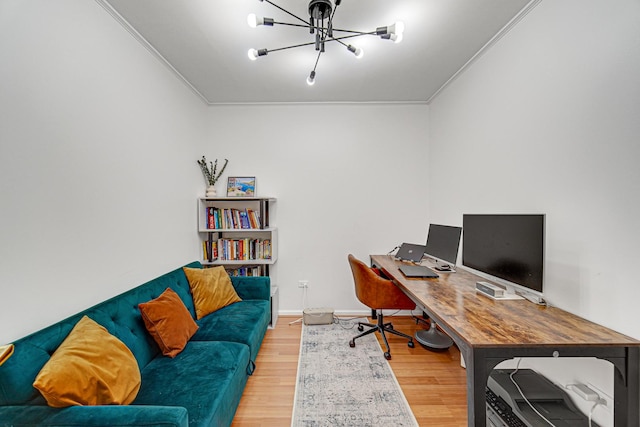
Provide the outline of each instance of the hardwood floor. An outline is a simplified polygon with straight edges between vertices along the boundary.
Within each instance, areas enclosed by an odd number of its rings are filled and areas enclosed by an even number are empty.
[[[389,363],[420,426],[458,427],[467,425],[466,404],[466,372],[460,365],[460,353],[455,346],[445,351],[433,352],[425,349],[417,343],[414,349],[408,347],[405,339],[389,334],[388,338],[391,349],[392,358]],[[256,372],[249,379],[231,427],[283,427],[291,424],[300,340],[301,323],[289,325],[296,317],[279,317],[276,328],[268,330],[258,355]],[[410,316],[386,317],[391,320],[395,328],[411,335],[416,331],[427,326],[417,325]]]

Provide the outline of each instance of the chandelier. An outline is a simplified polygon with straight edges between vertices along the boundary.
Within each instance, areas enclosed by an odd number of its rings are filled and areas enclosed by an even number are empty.
[[[366,32],[335,28],[333,23],[337,8],[341,4],[341,0],[310,0],[308,7],[309,19],[305,20],[268,0],[258,0],[266,2],[294,18],[298,23],[278,22],[271,18],[259,18],[253,13],[248,15],[247,21],[250,27],[254,28],[261,25],[266,26],[283,25],[304,28],[308,30],[310,34],[314,36],[314,41],[273,49],[249,49],[248,54],[249,59],[254,60],[269,53],[289,49],[313,45],[318,53],[314,66],[307,79],[307,83],[312,86],[315,82],[316,71],[320,57],[325,51],[325,42],[336,42],[342,45],[357,58],[361,58],[364,50],[347,43],[349,39],[368,35],[379,36],[384,39],[398,43],[402,41],[404,28],[404,24],[400,21],[389,26],[379,27],[373,31]]]

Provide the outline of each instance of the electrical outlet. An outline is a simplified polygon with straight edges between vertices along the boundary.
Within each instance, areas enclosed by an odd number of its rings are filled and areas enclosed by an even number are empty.
[[[298,287],[301,288],[308,288],[308,280],[299,280],[298,283]]]
[[[588,387],[597,393],[602,401],[599,407],[604,408],[607,412],[612,413],[613,409],[613,397],[608,394],[601,389],[588,382],[587,383]]]

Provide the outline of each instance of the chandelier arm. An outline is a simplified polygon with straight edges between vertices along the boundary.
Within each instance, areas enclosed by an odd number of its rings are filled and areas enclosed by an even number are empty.
[[[337,9],[337,8],[340,3],[341,2],[336,2],[331,15],[329,19],[328,29],[327,29],[329,37],[333,38],[333,20],[335,16]]]
[[[298,24],[283,22],[274,21],[273,24],[283,25],[288,26],[298,27],[305,28],[310,28],[310,25],[307,23],[306,25]]]
[[[311,25],[309,21],[307,21],[292,13],[274,3],[269,0],[263,0],[275,7],[288,14],[298,20],[307,24],[307,28],[308,27]]]
[[[301,44],[294,45],[273,49],[267,49],[267,50],[269,53],[278,51],[290,49],[294,48],[308,46],[313,45],[316,43],[314,42],[310,42]]]
[[[267,49],[268,54],[269,53],[301,47],[313,45],[315,44],[315,40],[314,42],[310,42],[294,45],[279,48],[271,49]],[[359,35],[354,35],[346,36],[335,38],[330,38],[325,41],[331,42],[329,41],[335,41],[345,46],[346,47],[347,45],[340,40],[344,39],[357,37],[360,35],[358,34]]]
[[[353,30],[339,29],[333,28],[333,31],[341,32],[346,33],[353,34],[352,38],[353,37],[363,35],[378,35],[377,31],[373,31],[367,32]],[[291,23],[276,21],[272,23],[274,24],[297,27],[304,28],[310,28],[310,25],[307,23],[306,25]],[[320,27],[320,30],[324,32],[328,31],[328,28]]]
[[[353,38],[365,35],[375,35],[370,33],[366,33],[364,34],[357,34],[344,36],[338,37],[333,37],[328,40],[329,41],[336,41],[342,44],[346,47],[347,45],[340,40],[346,39]]]
[[[366,32],[351,30],[341,29],[333,28],[333,31],[341,32],[345,33],[349,33],[357,35],[378,35],[377,32],[378,31],[372,31]]]
[[[319,51],[317,56],[313,70],[313,72],[315,72],[321,55],[322,53],[322,51]]]

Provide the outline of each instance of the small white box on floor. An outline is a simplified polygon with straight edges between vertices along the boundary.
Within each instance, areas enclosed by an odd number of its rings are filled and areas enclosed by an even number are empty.
[[[333,323],[333,319],[334,311],[332,308],[328,308],[308,308],[303,310],[303,320],[305,325],[322,325],[329,324]]]

